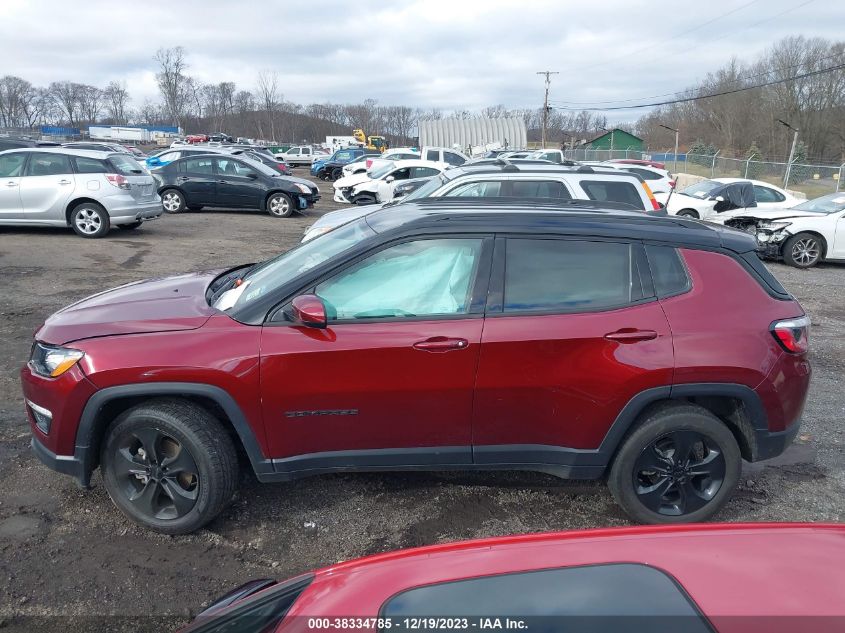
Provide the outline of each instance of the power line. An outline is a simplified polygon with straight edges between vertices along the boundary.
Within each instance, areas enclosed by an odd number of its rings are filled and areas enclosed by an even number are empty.
[[[577,110],[608,111],[634,109],[654,107],[701,100],[715,97],[722,96],[778,84],[845,69],[845,63],[839,65],[802,74],[778,80],[772,81],[720,92],[659,102],[626,106],[620,106],[601,108],[580,108],[560,106],[552,106],[558,110]]]
[[[645,100],[646,99],[656,99],[669,96],[675,96],[687,91],[677,92],[673,92],[635,98],[600,101],[600,100],[595,101],[581,102],[567,101],[553,102],[552,106],[564,106],[581,105],[585,106],[609,104],[619,104]],[[805,61],[800,63],[788,66],[779,67],[765,72],[736,78],[737,82],[763,77],[788,70],[795,69],[807,66],[809,62]],[[812,60],[813,63],[818,63],[834,59],[843,59],[845,53],[838,53],[836,54]]]

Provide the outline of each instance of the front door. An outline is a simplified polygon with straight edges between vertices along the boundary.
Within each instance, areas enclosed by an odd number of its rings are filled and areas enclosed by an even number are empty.
[[[214,159],[215,163],[217,179],[217,196],[220,206],[243,208],[261,208],[265,189],[257,172],[247,164],[229,157],[219,157]]]
[[[217,185],[211,157],[185,158],[178,166],[177,184],[184,191],[188,206],[210,204],[217,204]]]
[[[836,216],[833,220],[835,223],[833,244],[830,252],[829,257],[837,259],[845,259],[845,211],[841,211],[832,215]]]
[[[31,152],[23,176],[20,181],[20,199],[25,220],[42,221],[65,220],[65,209],[75,188],[75,178],[69,157],[63,154],[42,152]]]
[[[22,208],[20,196],[20,185],[27,155],[24,151],[0,155],[0,220],[19,220],[22,216]]]
[[[497,243],[490,295],[480,355],[473,420],[473,440],[476,463],[536,462],[567,465],[573,456],[571,449],[597,449],[618,413],[632,397],[646,389],[671,384],[673,369],[672,339],[668,323],[654,295],[642,246],[636,243],[579,239],[499,238]]]
[[[264,325],[262,336],[260,369],[263,413],[268,442],[278,470],[297,471],[312,468],[471,464],[471,424],[474,381],[483,324],[483,304],[492,239],[483,237],[439,237],[430,239],[415,238],[378,249],[306,291],[316,293],[325,303],[330,324],[323,330],[285,323]]]

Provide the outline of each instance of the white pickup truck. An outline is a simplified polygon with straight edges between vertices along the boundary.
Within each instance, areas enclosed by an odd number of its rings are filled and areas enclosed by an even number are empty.
[[[285,152],[275,154],[275,158],[284,162],[291,167],[300,166],[311,165],[315,159],[325,157],[325,153],[314,149],[310,146],[295,146],[290,148]]]

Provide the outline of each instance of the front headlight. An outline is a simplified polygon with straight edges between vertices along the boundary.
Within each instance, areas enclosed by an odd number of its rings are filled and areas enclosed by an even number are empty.
[[[775,232],[782,230],[792,224],[789,222],[760,222],[756,228],[770,231]]]
[[[299,183],[294,183],[294,186],[301,192],[306,194],[310,194],[311,193],[311,189],[306,185]]]
[[[84,352],[76,349],[47,345],[36,341],[33,346],[29,363],[30,368],[37,374],[46,377],[58,377],[70,369],[84,356]]]

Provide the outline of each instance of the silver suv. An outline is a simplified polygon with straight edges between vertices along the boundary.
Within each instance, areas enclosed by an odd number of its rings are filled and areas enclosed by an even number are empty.
[[[153,177],[130,155],[106,151],[78,150],[59,147],[55,148],[24,148],[0,152],[0,225],[52,226],[71,227],[78,235],[88,238],[103,237],[113,225],[123,229],[136,229],[146,220],[158,217],[163,213]]]

